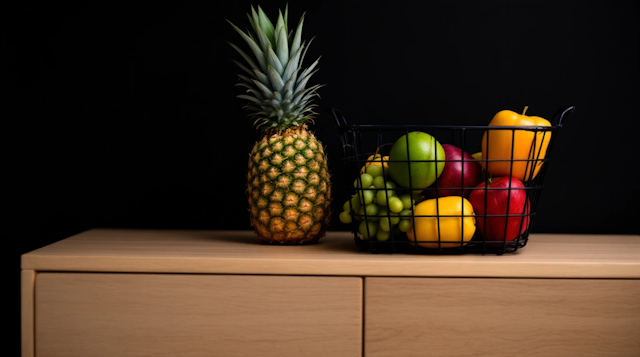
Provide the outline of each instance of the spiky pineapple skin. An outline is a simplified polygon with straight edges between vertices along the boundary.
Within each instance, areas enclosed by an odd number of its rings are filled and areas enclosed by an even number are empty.
[[[262,242],[272,244],[306,244],[315,243],[325,235],[331,217],[331,184],[326,155],[322,145],[312,133],[302,128],[265,136],[255,144],[250,154],[247,179],[247,190],[251,223]]]

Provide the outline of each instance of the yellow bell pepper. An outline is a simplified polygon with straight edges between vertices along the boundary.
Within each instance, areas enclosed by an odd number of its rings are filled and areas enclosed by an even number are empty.
[[[551,131],[513,130],[496,130],[484,133],[482,140],[482,156],[481,165],[493,176],[513,176],[524,182],[534,178],[538,174],[543,162],[551,136]],[[521,114],[508,110],[499,111],[492,119],[488,126],[517,126],[550,127],[551,123],[547,120],[536,116],[525,116],[527,106]],[[484,160],[510,160],[492,162]],[[523,161],[511,161],[513,147],[513,160],[525,160]],[[513,164],[513,170],[511,174],[511,164]]]
[[[418,243],[411,243],[427,248],[453,248],[466,245],[473,237],[476,230],[476,221],[472,204],[466,199],[459,196],[449,196],[445,197],[437,198],[422,201],[415,206],[413,212],[414,216],[414,223],[411,228],[407,233],[408,240]],[[433,242],[419,242],[421,241],[435,241]],[[419,217],[421,216],[434,216],[432,217]]]

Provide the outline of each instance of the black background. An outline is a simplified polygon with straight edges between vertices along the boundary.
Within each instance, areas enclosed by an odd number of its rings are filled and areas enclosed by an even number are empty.
[[[19,255],[93,227],[179,228],[184,229],[250,229],[243,190],[248,153],[258,136],[236,96],[241,93],[232,59],[242,60],[226,41],[246,47],[225,19],[247,29],[250,1],[195,2],[190,4],[82,2],[71,1],[38,3],[4,2],[2,13],[2,112],[3,161],[5,221],[9,229],[4,229],[3,288],[11,303],[3,306],[3,321],[9,326],[6,347],[19,349]],[[574,104],[577,110],[568,117],[553,149],[552,161],[532,229],[534,233],[638,234],[638,176],[639,20],[638,1],[341,1],[289,1],[290,28],[306,10],[304,39],[316,36],[304,61],[307,66],[321,54],[320,70],[310,82],[327,84],[319,90],[319,114],[311,128],[328,148],[329,163],[333,176],[335,205],[344,202],[339,147],[332,120],[324,111],[326,107],[339,108],[351,123],[486,125],[495,113],[503,109],[519,111],[527,104],[528,114],[549,117],[559,108]],[[257,4],[273,19],[285,1],[263,1]],[[330,230],[344,230],[335,214]]]

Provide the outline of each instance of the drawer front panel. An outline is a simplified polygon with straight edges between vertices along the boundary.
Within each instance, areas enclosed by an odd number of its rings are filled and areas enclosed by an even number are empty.
[[[588,356],[631,356],[640,354],[640,280],[508,279],[421,278],[365,278],[365,355],[369,357],[392,356]]]
[[[35,344],[37,357],[59,356],[284,356],[362,356],[362,279],[355,277],[324,277],[150,274],[39,273],[36,278],[35,291]]]

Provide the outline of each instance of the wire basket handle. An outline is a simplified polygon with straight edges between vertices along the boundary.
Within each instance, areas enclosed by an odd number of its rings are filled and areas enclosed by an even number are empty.
[[[338,110],[332,107],[329,107],[325,109],[325,111],[332,114],[338,126],[347,126],[348,124],[345,118],[342,113]]]
[[[575,110],[575,106],[570,106],[563,109],[563,108],[558,109],[554,115],[552,119],[552,120],[556,118],[559,114],[560,115],[559,120],[557,126],[560,127],[562,126],[562,122],[564,118],[567,113],[571,113]]]
[[[338,109],[331,107],[326,107],[325,111],[333,115],[337,125],[336,127],[338,136],[342,146],[343,150],[343,157],[347,157],[346,147],[348,140],[347,132],[348,124],[344,116]]]

